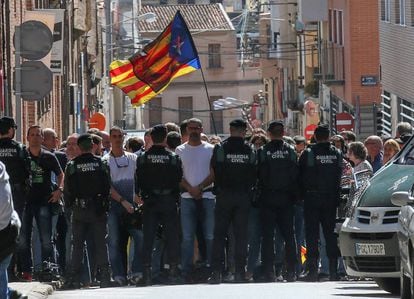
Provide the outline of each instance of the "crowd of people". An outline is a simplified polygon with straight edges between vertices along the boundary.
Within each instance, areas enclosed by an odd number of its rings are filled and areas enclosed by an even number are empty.
[[[204,134],[202,121],[195,118],[184,121],[179,126],[173,123],[158,125],[146,131],[143,139],[136,137],[125,140],[124,130],[114,126],[108,132],[91,129],[85,134],[72,134],[61,144],[55,130],[34,125],[27,128],[27,146],[13,140],[17,126],[12,118],[4,117],[0,119],[0,158],[8,173],[14,208],[22,223],[13,258],[10,250],[2,258],[0,270],[8,267],[7,274],[0,273],[0,284],[8,280],[29,281],[33,279],[50,280],[62,275],[67,289],[97,284],[103,287],[132,285],[143,286],[159,283],[169,284],[207,282],[213,284],[224,282],[277,281],[293,282],[297,280],[316,281],[324,279],[337,280],[345,275],[335,233],[336,220],[341,199],[341,187],[352,184],[353,174],[362,171],[373,173],[390,161],[412,134],[410,123],[398,123],[395,139],[370,136],[360,143],[352,131],[344,131],[331,137],[329,127],[320,124],[309,142],[302,136],[286,136],[283,121],[272,121],[266,129],[253,129],[249,132],[247,123],[240,118],[229,123],[230,135],[226,140]],[[301,261],[301,252],[306,247],[306,265]],[[1,163],[0,179],[6,177]],[[8,228],[0,218],[0,229]]]

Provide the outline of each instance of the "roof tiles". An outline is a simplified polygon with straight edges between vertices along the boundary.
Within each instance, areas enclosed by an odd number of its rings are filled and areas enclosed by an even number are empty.
[[[227,14],[224,10],[222,4],[201,4],[199,5],[195,4],[193,5],[161,5],[157,6],[143,5],[141,10],[141,14],[152,12],[156,14],[157,18],[155,22],[149,23],[142,20],[139,23],[138,27],[141,32],[161,32],[169,23],[173,18],[177,10],[181,10],[180,11],[187,24],[190,31],[222,31],[235,30]]]

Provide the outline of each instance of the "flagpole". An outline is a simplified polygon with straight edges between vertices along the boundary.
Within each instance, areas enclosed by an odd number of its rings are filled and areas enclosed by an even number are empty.
[[[217,131],[215,122],[213,112],[212,105],[210,99],[206,82],[204,74],[203,69],[204,68],[200,67],[201,72],[204,85],[207,96],[207,100],[209,105],[210,115],[211,120],[213,124],[213,126],[214,134],[217,135]]]

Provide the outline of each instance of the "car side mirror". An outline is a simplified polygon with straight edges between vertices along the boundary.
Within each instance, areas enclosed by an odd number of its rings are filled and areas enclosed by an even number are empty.
[[[414,198],[410,197],[409,192],[404,191],[400,191],[398,192],[394,192],[391,197],[391,202],[396,206],[404,206],[410,203],[414,203]]]

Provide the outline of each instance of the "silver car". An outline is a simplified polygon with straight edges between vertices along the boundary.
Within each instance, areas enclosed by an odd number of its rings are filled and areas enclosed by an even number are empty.
[[[400,290],[401,298],[414,298],[414,246],[413,248],[414,237],[414,185],[409,192],[402,191],[393,193],[391,200],[394,205],[401,206],[401,210],[399,216],[398,229],[397,233],[398,237],[400,257],[401,264],[400,271]]]

